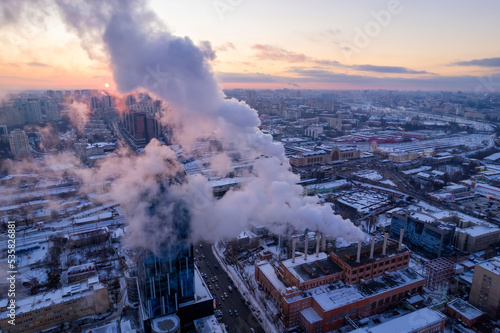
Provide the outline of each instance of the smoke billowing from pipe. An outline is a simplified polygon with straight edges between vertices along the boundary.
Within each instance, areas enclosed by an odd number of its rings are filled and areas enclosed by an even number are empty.
[[[97,171],[87,176],[93,178],[105,176],[114,177],[111,196],[127,207],[135,239],[144,246],[156,247],[151,234],[143,231],[159,228],[155,235],[161,237],[170,230],[167,224],[146,213],[153,202],[160,197],[166,201],[155,204],[162,207],[165,217],[171,208],[169,200],[182,200],[189,210],[191,225],[190,235],[195,240],[202,239],[213,240],[227,236],[235,236],[253,222],[265,226],[273,232],[285,233],[289,226],[321,230],[330,236],[355,241],[363,238],[362,232],[349,221],[334,215],[330,206],[319,206],[317,197],[303,197],[301,187],[295,184],[300,178],[292,173],[282,145],[273,141],[271,136],[262,133],[259,129],[260,122],[256,111],[243,102],[227,99],[215,80],[210,63],[216,56],[208,41],[196,45],[187,37],[176,37],[170,34],[159,18],[150,11],[143,0],[79,1],[55,0],[68,27],[79,35],[83,45],[92,57],[93,50],[101,48],[107,54],[117,87],[122,93],[145,89],[167,103],[170,107],[161,120],[175,126],[175,141],[187,148],[199,139],[209,137],[218,139],[224,147],[239,151],[248,159],[255,160],[250,180],[241,189],[229,191],[221,200],[214,199],[209,181],[202,175],[190,176],[179,186],[169,186],[168,196],[161,195],[161,181],[173,178],[181,169],[172,150],[153,141],[146,147],[144,155],[134,156],[123,154],[102,164]],[[226,155],[221,155],[212,162],[229,167]]]

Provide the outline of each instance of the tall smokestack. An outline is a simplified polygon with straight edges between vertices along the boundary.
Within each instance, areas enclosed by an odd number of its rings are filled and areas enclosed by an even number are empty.
[[[326,243],[327,239],[326,238],[326,234],[322,232],[321,235],[321,251],[325,252],[326,250]]]
[[[362,241],[358,241],[357,257],[356,262],[359,263],[360,263],[360,259],[361,251]]]
[[[292,240],[292,263],[295,263],[295,259],[296,243],[296,237],[293,237]]]
[[[307,231],[305,234],[305,243],[304,248],[305,246],[304,253],[304,260],[307,260],[308,248],[309,236]]]
[[[319,231],[316,231],[316,257],[319,257],[320,244],[320,240],[321,234]]]
[[[386,250],[387,244],[388,234],[387,231],[384,235],[383,249],[382,254],[384,257],[386,254]]]
[[[405,228],[401,227],[400,232],[400,237],[399,242],[398,251],[401,251],[402,249],[403,241],[404,229]]]
[[[375,235],[373,235],[371,241],[370,259],[373,259],[374,253],[375,237]]]

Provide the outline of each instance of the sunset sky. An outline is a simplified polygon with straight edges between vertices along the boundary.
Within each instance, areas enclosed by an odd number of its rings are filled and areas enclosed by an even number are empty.
[[[498,34],[500,30],[500,2],[496,0],[476,2],[461,0],[432,1],[428,0],[375,1],[287,0],[157,0],[151,2],[151,7],[175,36],[187,36],[195,42],[209,41],[217,56],[212,65],[219,82],[226,88],[289,88],[434,90],[457,90],[474,91],[478,85],[486,81],[500,91],[500,46]],[[22,11],[16,19],[8,20],[0,6],[0,90],[103,88],[106,81],[113,85],[112,74],[105,56],[98,56],[92,59],[82,47],[78,37],[66,30],[55,5],[47,4],[43,10],[37,9]]]

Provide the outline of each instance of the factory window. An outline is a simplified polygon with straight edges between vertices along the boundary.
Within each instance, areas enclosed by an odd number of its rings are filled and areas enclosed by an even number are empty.
[[[393,295],[391,299],[392,302],[396,301],[396,295]]]
[[[395,263],[395,259],[394,257],[391,261],[391,263]]]
[[[390,297],[387,297],[385,300],[385,304],[388,304],[390,301]]]
[[[378,305],[380,308],[383,304],[383,299],[381,299],[380,301],[379,299]]]
[[[364,272],[364,268],[360,268],[359,271],[360,273]]]
[[[374,310],[376,307],[376,302],[373,302],[371,305],[371,309]]]
[[[364,311],[368,311],[370,308],[370,304],[366,304],[364,308]]]

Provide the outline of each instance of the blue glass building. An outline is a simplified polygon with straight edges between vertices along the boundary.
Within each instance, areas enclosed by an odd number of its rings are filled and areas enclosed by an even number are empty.
[[[194,262],[192,245],[188,240],[190,226],[189,221],[189,212],[181,202],[169,203],[168,216],[162,214],[156,203],[151,206],[150,212],[160,224],[165,224],[168,228],[153,228],[156,230],[149,230],[151,237],[158,239],[158,233],[165,232],[161,230],[170,230],[167,235],[162,233],[160,247],[154,251],[144,250],[138,265],[138,279],[142,304],[146,317],[151,319],[178,312],[180,304],[194,300]]]
[[[391,230],[390,234],[392,239],[399,239],[401,228],[404,228],[403,241],[412,249],[418,252],[425,253],[432,257],[445,257],[453,254],[452,242],[455,231],[455,225],[437,220],[432,216],[422,212],[402,210],[393,214],[391,224]]]

